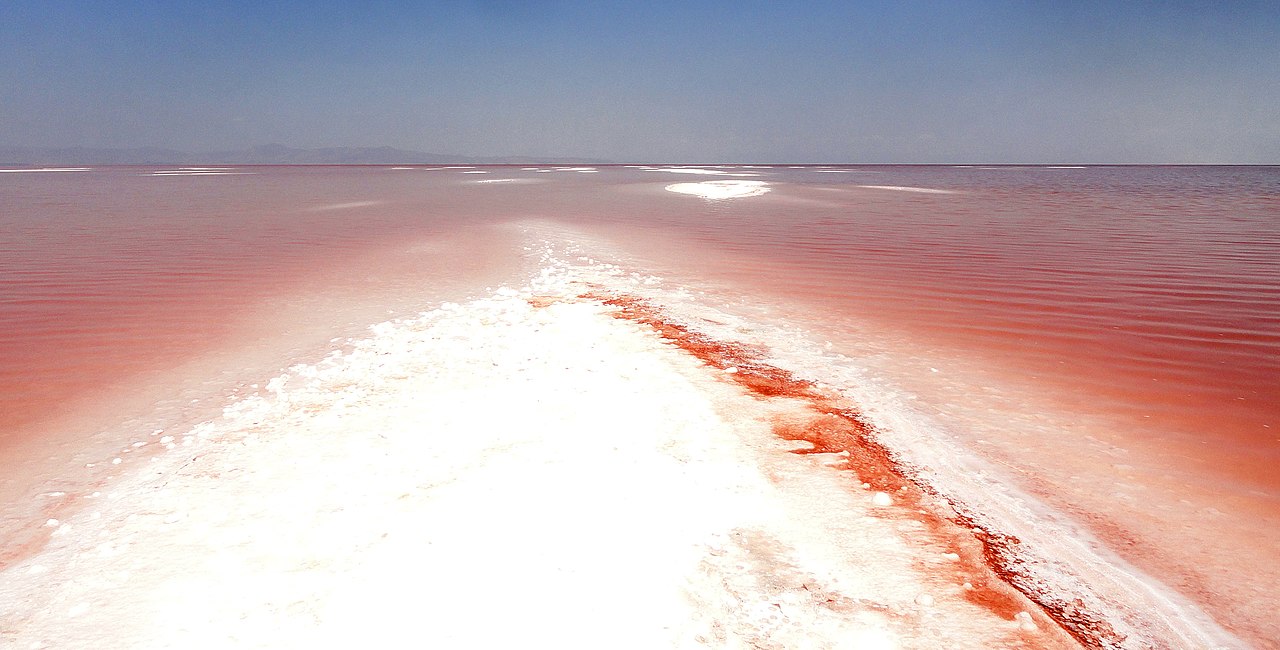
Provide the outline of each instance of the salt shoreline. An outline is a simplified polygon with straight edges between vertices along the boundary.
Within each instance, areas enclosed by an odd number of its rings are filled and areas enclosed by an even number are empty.
[[[54,535],[44,550],[0,573],[0,638],[16,647],[111,647],[460,644],[477,646],[552,638],[561,645],[855,647],[1074,647],[1074,642],[1037,607],[990,575],[977,544],[922,523],[938,519],[929,502],[854,479],[859,459],[774,435],[780,426],[811,427],[816,414],[803,399],[744,389],[745,368],[705,363],[605,298],[582,297],[585,288],[563,269],[547,268],[526,287],[379,326],[349,352],[293,368],[262,392],[228,407],[224,417],[166,442],[175,447],[83,499],[80,513],[49,525]]]

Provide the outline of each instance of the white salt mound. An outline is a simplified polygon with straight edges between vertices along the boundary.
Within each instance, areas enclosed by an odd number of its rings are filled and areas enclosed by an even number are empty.
[[[767,193],[770,189],[767,182],[751,180],[717,180],[692,183],[679,183],[667,185],[665,189],[671,192],[694,195],[707,199],[716,200],[757,196]]]
[[[935,559],[944,551],[890,512],[890,495],[878,492],[873,508],[850,473],[781,448],[769,422],[786,403],[766,405],[731,380],[636,323],[616,319],[605,304],[579,299],[575,276],[553,264],[520,290],[500,289],[484,299],[445,305],[418,318],[379,324],[343,351],[288,369],[257,393],[230,404],[221,417],[181,434],[186,448],[161,454],[148,467],[118,476],[93,513],[71,513],[50,525],[68,526],[39,553],[0,572],[0,647],[144,648],[305,647],[790,647],[937,648],[1067,647],[1054,630],[1029,631],[970,601]]]

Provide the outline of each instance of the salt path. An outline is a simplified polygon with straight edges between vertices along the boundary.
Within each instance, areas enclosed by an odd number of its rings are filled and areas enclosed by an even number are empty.
[[[1060,648],[1077,646],[1051,619],[989,571],[972,533],[937,516],[927,495],[885,472],[873,452],[829,445],[853,425],[838,409],[816,404],[737,350],[692,341],[635,301],[577,281],[563,269],[546,268],[526,286],[373,328],[369,337],[316,363],[293,367],[258,393],[230,405],[222,418],[150,444],[173,447],[145,461],[132,460],[98,492],[77,496],[83,508],[50,524],[47,546],[0,573],[0,646],[17,648],[456,647]]]

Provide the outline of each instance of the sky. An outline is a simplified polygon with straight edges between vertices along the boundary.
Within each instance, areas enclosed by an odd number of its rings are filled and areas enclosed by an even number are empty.
[[[236,2],[2,0],[0,4],[0,146],[164,147],[190,151],[219,151],[277,142],[294,147],[381,146],[467,156],[591,157],[622,162],[1010,163],[1280,163],[1280,2],[1079,1],[931,2],[636,1]]]

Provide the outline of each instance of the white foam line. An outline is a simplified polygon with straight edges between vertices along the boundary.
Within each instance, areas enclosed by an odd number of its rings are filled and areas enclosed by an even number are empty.
[[[470,170],[466,171],[462,171],[461,174],[488,174],[489,172],[485,170]]]
[[[1046,166],[1042,169],[1087,169],[1087,166]]]
[[[373,206],[385,203],[385,201],[371,200],[366,200],[322,205],[309,208],[305,211],[314,212],[340,210]]]
[[[769,184],[763,181],[731,180],[721,180],[717,181],[706,181],[694,183],[679,183],[668,185],[664,189],[671,192],[694,195],[711,200],[717,200],[758,196],[762,195],[770,191]]]
[[[162,175],[166,174],[183,175],[214,174],[228,173],[224,171],[214,170],[195,170],[179,169],[177,170],[155,170],[150,173],[154,174],[158,174]]]
[[[930,188],[903,186],[873,185],[858,185],[857,187],[869,189],[874,189],[894,191],[933,194],[955,194],[955,191]]]
[[[742,177],[751,177],[758,176],[759,174],[747,172],[739,172],[737,173],[725,171],[721,169],[693,168],[681,167],[647,167],[644,171],[699,175],[735,176]]]
[[[193,171],[171,170],[165,171],[156,171],[143,175],[155,177],[199,176],[236,175],[254,175],[255,172],[210,171]]]
[[[665,171],[669,174],[694,174],[707,175],[707,177],[721,177],[729,172],[721,169],[689,168],[645,168],[645,171]]]
[[[15,169],[0,169],[0,173],[23,173],[46,172],[72,172],[91,171],[92,168],[85,167],[83,168],[37,168]]]

